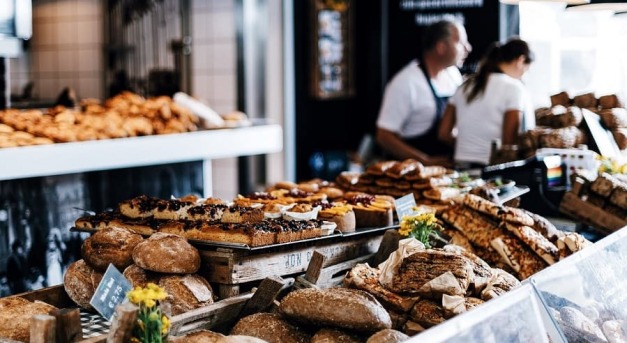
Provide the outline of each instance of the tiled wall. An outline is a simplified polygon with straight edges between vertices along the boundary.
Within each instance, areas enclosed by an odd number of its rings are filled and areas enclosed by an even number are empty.
[[[25,84],[32,79],[35,83],[34,96],[44,99],[54,99],[66,85],[75,88],[80,98],[93,97],[102,99],[104,95],[102,79],[103,75],[103,9],[101,0],[34,0],[33,5],[33,36],[28,54],[20,59],[11,59],[11,86],[13,94],[20,94]],[[234,8],[235,0],[192,0],[192,35],[193,41],[192,64],[192,95],[207,102],[217,113],[224,113],[236,110],[236,52]],[[213,174],[214,196],[231,199],[237,194],[237,158],[230,158],[213,161]]]
[[[33,96],[43,99],[54,99],[64,87],[72,87],[80,98],[102,98],[103,44],[102,0],[35,0],[33,4],[33,36],[24,58],[11,59],[11,77],[12,93],[21,94],[24,85],[30,81],[34,82]]]
[[[204,101],[219,113],[226,113],[237,109],[237,79],[236,28],[234,12],[235,0],[192,0],[192,33],[193,39],[192,62],[192,95]],[[236,158],[213,160],[213,178],[214,196],[226,199],[231,199],[236,195],[238,174]]]

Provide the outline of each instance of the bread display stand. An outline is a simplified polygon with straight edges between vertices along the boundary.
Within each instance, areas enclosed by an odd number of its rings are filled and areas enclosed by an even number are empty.
[[[604,209],[584,200],[583,198],[585,191],[585,181],[578,177],[573,180],[572,189],[564,194],[559,208],[560,212],[596,229],[605,235],[612,233],[627,225],[627,218],[621,218],[604,210]]]
[[[315,250],[314,253],[310,261],[305,274],[297,277],[295,282],[294,287],[298,289],[303,288],[313,288],[324,289],[334,287],[341,285],[346,273],[356,265],[360,263],[365,263],[371,260],[374,254],[370,254],[333,265],[329,265],[327,256]]]
[[[204,197],[212,196],[212,159],[262,154],[279,152],[283,149],[281,125],[262,123],[247,127],[219,130],[207,130],[185,133],[77,142],[0,149],[0,161],[3,161],[3,166],[0,170],[0,181],[36,177],[126,168],[196,161],[203,161]]]
[[[214,247],[209,244],[197,245],[203,262],[201,272],[209,282],[218,284],[218,296],[222,299],[238,295],[241,284],[257,281],[258,282],[268,277],[294,275],[305,272],[316,251],[326,256],[326,265],[332,265],[360,258],[375,253],[379,247],[384,231],[391,227],[379,228],[359,229],[349,234],[338,234],[321,238],[252,248],[241,245],[228,246],[224,244]]]

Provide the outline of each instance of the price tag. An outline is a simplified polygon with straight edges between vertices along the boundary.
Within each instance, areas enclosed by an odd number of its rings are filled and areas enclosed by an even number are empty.
[[[110,322],[114,314],[116,306],[126,300],[126,295],[132,288],[132,286],[128,280],[110,263],[102,279],[90,301],[90,303],[102,317],[106,318]]]
[[[395,204],[396,212],[400,222],[405,215],[410,215],[414,213],[414,207],[416,207],[416,202],[413,193],[410,193],[402,197],[394,200]]]

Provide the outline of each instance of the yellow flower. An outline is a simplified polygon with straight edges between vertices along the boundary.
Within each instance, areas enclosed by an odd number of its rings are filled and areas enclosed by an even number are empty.
[[[150,308],[154,307],[156,305],[156,301],[152,299],[145,299],[143,302],[143,305],[144,303],[145,307]]]
[[[168,333],[169,329],[171,324],[168,317],[164,315],[163,315],[161,319],[162,323],[162,335],[164,335]]]

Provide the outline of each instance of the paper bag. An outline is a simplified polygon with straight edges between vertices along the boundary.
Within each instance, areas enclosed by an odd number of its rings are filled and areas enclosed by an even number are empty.
[[[403,259],[419,251],[425,250],[424,244],[412,237],[399,240],[399,248],[389,256],[387,260],[378,265],[381,272],[379,279],[379,281],[384,287],[389,288],[395,274],[401,264]]]

